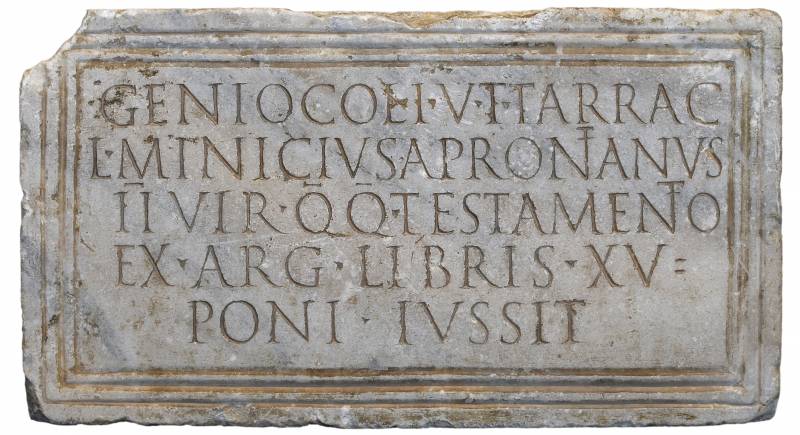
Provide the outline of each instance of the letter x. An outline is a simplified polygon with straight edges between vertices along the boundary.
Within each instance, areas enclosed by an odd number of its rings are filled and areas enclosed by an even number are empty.
[[[146,245],[139,245],[145,253],[149,262],[151,266],[151,270],[147,278],[141,287],[147,287],[154,274],[163,282],[165,286],[172,286],[164,277],[159,267],[159,263],[161,259],[163,253],[166,248],[170,244],[161,244],[159,253],[157,257],[154,257],[153,255]]]
[[[600,255],[592,244],[584,246],[590,249],[592,256],[597,264],[599,269],[592,282],[588,287],[591,288],[596,287],[601,276],[603,276],[609,283],[613,287],[621,287],[621,285],[614,280],[607,269],[606,264],[613,249],[618,246],[617,244],[608,245],[605,254],[601,260]]]

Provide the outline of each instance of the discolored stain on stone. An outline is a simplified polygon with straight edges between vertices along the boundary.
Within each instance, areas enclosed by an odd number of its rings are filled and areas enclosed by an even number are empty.
[[[695,425],[758,421],[774,415],[779,389],[781,291],[780,162],[781,25],[779,16],[764,10],[714,11],[607,9],[550,9],[532,12],[363,13],[235,9],[89,11],[79,31],[51,58],[25,73],[21,87],[22,289],[25,382],[31,419],[59,424],[108,423],[280,426],[315,424],[343,427],[473,427]]]

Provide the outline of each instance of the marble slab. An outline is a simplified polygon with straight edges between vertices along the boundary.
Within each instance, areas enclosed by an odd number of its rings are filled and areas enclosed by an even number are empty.
[[[276,426],[315,424],[343,427],[472,427],[693,425],[748,422],[772,417],[779,393],[781,294],[781,20],[774,12],[759,10],[715,11],[564,9],[508,13],[315,13],[262,9],[89,11],[77,33],[50,59],[27,71],[21,84],[22,281],[25,375],[31,419],[61,424],[110,423]]]

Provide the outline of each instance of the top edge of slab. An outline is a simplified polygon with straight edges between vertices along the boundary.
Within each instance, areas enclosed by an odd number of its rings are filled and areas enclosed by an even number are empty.
[[[211,32],[413,32],[483,31],[490,32],[555,32],[567,29],[610,31],[621,30],[658,31],[667,28],[680,32],[759,31],[764,33],[767,46],[779,47],[781,42],[781,17],[774,11],[763,9],[715,10],[589,8],[551,8],[540,10],[498,12],[476,11],[426,12],[306,12],[282,9],[235,8],[231,9],[160,9],[88,10],[78,33],[175,33],[204,31]]]

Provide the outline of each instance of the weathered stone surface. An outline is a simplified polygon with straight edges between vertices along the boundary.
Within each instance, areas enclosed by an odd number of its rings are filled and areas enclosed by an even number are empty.
[[[779,190],[781,53],[780,18],[768,11],[564,10],[506,14],[392,14],[300,13],[273,10],[93,11],[56,56],[27,72],[21,87],[22,258],[25,371],[31,418],[59,423],[133,422],[183,424],[386,426],[484,426],[675,425],[744,422],[772,417],[779,389],[781,251]]]

